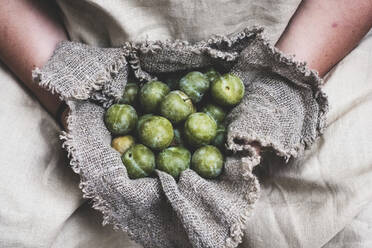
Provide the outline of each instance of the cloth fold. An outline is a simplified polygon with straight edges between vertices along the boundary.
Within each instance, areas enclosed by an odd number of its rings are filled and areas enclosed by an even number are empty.
[[[322,81],[315,70],[310,70],[304,62],[297,61],[292,57],[284,54],[276,48],[267,43],[262,36],[251,43],[243,50],[239,59],[232,69],[232,73],[240,77],[246,85],[246,93],[241,103],[227,116],[230,120],[228,142],[229,148],[243,149],[254,141],[265,147],[272,147],[278,155],[284,157],[288,160],[291,156],[296,157],[302,154],[305,149],[310,147],[318,136],[323,132],[326,120],[326,114],[329,110],[327,96],[321,91]],[[244,123],[244,127],[242,128],[240,123]]]
[[[190,170],[183,171],[178,182],[168,175],[159,171],[157,178],[149,178],[130,180],[117,152],[110,147],[111,136],[104,124],[103,117],[106,107],[120,98],[127,81],[130,69],[139,81],[154,80],[159,73],[172,73],[189,69],[197,70],[213,65],[228,71],[232,68],[242,67],[240,76],[244,79],[251,73],[249,69],[250,61],[265,60],[273,60],[271,56],[261,57],[246,57],[250,50],[256,52],[259,45],[269,50],[273,49],[263,37],[263,29],[255,27],[225,36],[216,35],[207,40],[190,44],[186,41],[165,41],[126,43],[120,48],[94,48],[74,43],[65,42],[59,46],[52,57],[42,69],[35,69],[34,78],[40,85],[60,94],[70,107],[67,132],[61,135],[70,157],[73,170],[81,176],[80,186],[86,198],[92,198],[94,202],[93,207],[104,214],[104,224],[108,223],[127,232],[131,238],[147,247],[237,247],[243,238],[243,232],[259,193],[259,185],[257,179],[252,172],[254,167],[260,163],[260,156],[248,147],[229,146],[232,153],[226,157],[223,174],[216,180],[207,180]],[[281,65],[287,58],[282,54],[278,65],[298,73],[297,81],[309,86],[308,79],[304,65],[295,62]],[[319,123],[319,109],[327,111],[320,107],[307,109],[311,114],[307,116],[309,122]],[[236,115],[228,120],[241,132],[245,131],[240,115]],[[304,100],[303,105],[319,104],[311,86],[309,99],[314,96],[314,103]],[[273,145],[283,141],[279,137],[271,136]],[[299,90],[305,95],[305,87]],[[313,89],[320,91],[319,85]]]
[[[296,163],[289,165],[279,165],[280,169],[270,172],[264,177],[260,177],[261,193],[252,216],[247,224],[241,247],[265,248],[270,247],[342,247],[371,248],[372,213],[371,174],[372,170],[371,151],[372,120],[368,117],[371,111],[372,77],[370,70],[372,63],[372,38],[371,33],[326,76],[324,89],[329,97],[330,109],[325,133]],[[58,148],[58,126],[32,95],[27,92],[4,65],[0,65],[1,97],[4,103],[0,106],[2,139],[0,140],[2,164],[0,195],[0,245],[6,247],[47,247],[60,248],[64,247],[97,248],[142,247],[129,241],[125,233],[112,231],[111,226],[100,227],[102,215],[91,209],[90,199],[82,205],[81,193],[77,186],[77,178],[67,166],[64,151]],[[57,0],[62,10],[67,31],[72,40],[96,46],[119,46],[128,40],[182,39],[191,40],[205,39],[212,33],[224,33],[254,24],[264,25],[274,43],[279,37],[301,0],[228,1],[224,0],[187,1],[169,0],[153,1]]]

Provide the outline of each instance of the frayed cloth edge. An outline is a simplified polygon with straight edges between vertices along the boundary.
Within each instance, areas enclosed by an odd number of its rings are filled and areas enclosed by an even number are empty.
[[[120,229],[127,233],[131,240],[143,245],[142,241],[127,227],[125,225],[118,223],[115,218],[110,206],[94,189],[94,183],[84,177],[84,173],[81,169],[77,150],[75,146],[73,131],[72,127],[75,120],[75,105],[70,100],[67,104],[69,105],[70,111],[67,118],[67,131],[62,131],[59,137],[63,141],[62,146],[67,152],[70,160],[70,164],[73,171],[80,176],[79,188],[83,191],[83,198],[88,199],[92,199],[93,202],[92,207],[96,210],[102,213],[103,217],[102,226],[109,224],[116,230]],[[260,186],[258,180],[252,172],[254,166],[258,165],[261,159],[259,155],[257,154],[251,157],[242,157],[240,162],[242,175],[243,179],[251,184],[251,189],[248,194],[244,196],[248,203],[247,208],[238,217],[237,221],[229,227],[230,234],[229,235],[225,242],[225,248],[236,248],[242,241],[246,225],[249,218],[252,214],[260,193]]]
[[[137,79],[143,82],[157,80],[157,78],[152,76],[147,72],[142,69],[140,59],[139,53],[144,54],[150,53],[155,54],[160,51],[167,49],[184,50],[190,51],[196,54],[200,54],[204,53],[210,56],[211,58],[223,60],[229,62],[234,61],[239,57],[239,53],[233,52],[221,51],[210,46],[224,44],[230,47],[234,44],[244,39],[253,39],[253,37],[258,35],[263,32],[263,28],[258,26],[254,26],[251,28],[245,28],[243,31],[229,35],[213,35],[205,41],[201,41],[191,44],[187,41],[179,40],[169,40],[161,41],[162,40],[135,42],[127,42],[122,46],[123,52],[128,59],[128,62],[132,69]]]
[[[260,156],[256,154],[255,156],[251,157],[241,157],[242,175],[244,180],[251,184],[251,189],[248,194],[244,196],[248,203],[247,208],[239,215],[238,219],[235,223],[230,226],[229,230],[230,232],[228,237],[225,242],[225,248],[235,248],[241,243],[244,236],[244,231],[246,228],[247,223],[249,219],[253,214],[254,209],[256,203],[259,198],[260,194],[260,186],[258,180],[252,171],[254,167],[260,163]]]
[[[36,67],[32,70],[32,80],[40,86],[51,92],[53,94],[58,94],[60,99],[65,101],[70,100],[86,100],[90,98],[93,92],[103,90],[105,85],[115,77],[124,66],[128,64],[126,58],[126,50],[122,49],[121,53],[118,58],[110,65],[101,72],[95,81],[88,85],[80,86],[79,88],[75,88],[71,93],[62,92],[58,87],[52,85],[52,79],[45,75],[42,68]],[[116,92],[112,90],[105,90],[105,95],[112,97],[117,101],[119,101],[121,97],[122,92]],[[58,44],[56,49],[64,43],[66,41],[63,41]]]
[[[70,164],[74,172],[80,175],[80,182],[79,186],[83,193],[83,198],[93,199],[93,208],[103,213],[103,225],[112,224],[115,229],[121,229],[129,234],[131,239],[139,243],[141,243],[131,231],[128,227],[118,223],[115,219],[108,203],[94,191],[94,185],[89,180],[85,179],[79,164],[79,160],[74,143],[74,137],[70,128],[73,121],[75,110],[73,104],[68,104],[70,108],[70,112],[67,119],[68,130],[60,134],[60,139],[64,141],[62,147],[67,150],[70,160]],[[136,47],[129,43],[122,47],[123,51],[122,56],[113,64],[103,72],[96,84],[90,86],[68,95],[63,96],[63,100],[67,100],[73,98],[80,100],[84,100],[88,99],[93,90],[102,90],[103,84],[111,80],[113,75],[119,71],[118,69],[126,63],[125,58],[130,57],[129,64],[135,72],[137,76],[143,80],[155,80],[149,74],[141,70],[138,56],[133,56],[133,49],[141,49],[142,52],[154,52],[162,46],[170,48],[188,46],[188,42],[175,41],[164,41],[166,42],[157,41],[151,44],[151,49],[140,47]],[[247,221],[252,214],[256,202],[259,197],[260,187],[257,179],[252,172],[253,167],[260,163],[260,156],[254,156],[252,157],[243,157],[241,162],[243,167],[241,172],[244,179],[253,183],[253,190],[245,196],[249,205],[239,217],[236,223],[230,227],[230,234],[225,243],[225,248],[235,248],[241,243]],[[207,41],[198,43],[199,48],[206,52],[214,58],[219,58],[228,61],[236,60],[237,55],[233,54],[222,54],[206,45],[215,44],[219,42],[225,42],[229,44],[253,35],[257,35],[261,37],[262,28],[253,28],[242,31],[231,37],[225,36],[215,36]],[[35,68],[32,73],[34,81],[53,93],[56,93],[62,96],[61,92],[57,89],[53,87],[48,79],[43,78],[42,70]],[[295,65],[301,72],[303,63],[290,61],[287,56],[283,54],[275,48],[271,47],[274,56],[280,54],[278,62],[289,63],[288,65]],[[272,145],[278,151],[279,155],[286,157],[287,153],[278,146],[262,140],[262,144]],[[319,87],[321,83],[313,84],[320,92],[318,95],[319,99],[323,99],[325,103],[328,103]],[[324,125],[322,121],[319,121],[319,131],[321,131]],[[296,148],[288,153],[293,155],[297,154]],[[239,151],[239,149],[230,146],[231,150]],[[112,91],[112,94],[117,100],[118,96]],[[309,73],[308,69],[303,71],[304,74]],[[142,44],[150,44],[143,42]],[[309,75],[313,75],[312,71]],[[303,141],[305,143],[310,141]]]
[[[104,226],[108,224],[112,225],[114,230],[118,230],[120,229],[127,233],[130,239],[138,243],[143,243],[138,239],[136,237],[130,229],[122,224],[118,223],[115,218],[112,210],[110,205],[95,191],[94,183],[92,181],[85,178],[83,170],[81,169],[77,150],[75,146],[74,137],[71,133],[73,132],[72,125],[74,121],[75,115],[75,105],[70,100],[67,104],[70,109],[66,122],[67,122],[67,131],[62,131],[59,137],[63,142],[61,147],[66,150],[68,154],[70,161],[70,165],[72,169],[75,173],[79,175],[80,179],[79,187],[83,193],[83,198],[88,199],[92,199],[93,202],[92,207],[96,210],[102,213],[103,217],[102,225]]]
[[[296,72],[304,77],[304,82],[300,83],[295,80],[292,80],[282,73],[280,73],[273,68],[273,72],[277,73],[282,76],[288,79],[295,84],[301,87],[307,85],[311,87],[314,97],[319,107],[317,126],[317,133],[316,137],[306,137],[300,140],[300,142],[303,148],[295,148],[295,150],[304,150],[308,148],[312,145],[316,138],[320,136],[324,131],[326,124],[326,116],[329,110],[329,106],[328,99],[327,95],[323,92],[322,88],[323,84],[323,79],[319,77],[318,71],[308,68],[307,63],[295,59],[294,55],[285,54],[277,48],[272,45],[266,37],[264,33],[258,33],[256,41],[261,42],[270,54],[275,61],[280,64],[285,64],[289,71],[289,68],[293,68]],[[293,151],[289,151],[290,154]]]

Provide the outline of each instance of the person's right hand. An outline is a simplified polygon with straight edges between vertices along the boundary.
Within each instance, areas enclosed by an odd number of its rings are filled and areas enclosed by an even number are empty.
[[[252,80],[244,82],[246,86],[246,92],[242,102],[229,114],[228,118],[231,122],[228,128],[228,141],[230,146],[232,145],[239,150],[244,150],[249,146],[254,147],[258,153],[261,147],[271,147],[278,153],[283,156],[291,155],[295,156],[305,148],[311,144],[317,135],[319,107],[311,89],[301,88],[284,78],[274,73],[265,71],[261,71]]]

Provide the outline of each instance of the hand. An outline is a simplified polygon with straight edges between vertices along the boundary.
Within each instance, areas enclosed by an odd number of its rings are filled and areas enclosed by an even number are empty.
[[[61,103],[58,97],[33,82],[31,71],[36,66],[41,68],[52,54],[57,44],[63,40],[68,40],[64,29],[58,18],[58,14],[56,4],[52,1],[24,0],[18,0],[16,1],[0,1],[0,58],[33,93],[50,114],[57,119],[57,111]]]
[[[247,89],[241,103],[232,110],[227,119],[229,124],[227,142],[228,148],[236,152],[240,151],[251,152],[251,156],[258,155],[253,153],[264,149],[263,147],[273,149],[277,155],[287,158],[295,157],[302,153],[304,149],[310,147],[313,142],[320,134],[325,124],[325,115],[328,110],[328,103],[327,98],[321,89],[322,80],[318,76],[316,72],[311,70],[303,64],[284,54],[267,42],[262,36],[258,35],[256,39],[246,46],[231,72],[242,79]],[[258,144],[262,149],[257,149]]]
[[[296,11],[276,45],[283,52],[293,54],[300,60],[308,62],[308,68],[317,70],[322,77],[340,60],[351,50],[355,47],[372,26],[372,1],[355,1],[345,0],[339,1],[332,0],[328,1],[318,0],[303,0]],[[261,71],[261,75],[255,78],[244,78],[247,88],[247,94],[241,105],[247,105],[246,110],[239,106],[234,110],[231,119],[240,118],[243,123],[247,123],[246,132],[242,134],[234,142],[235,134],[230,137],[230,146],[239,149],[253,148],[258,154],[262,150],[259,146],[280,146],[288,152],[292,149],[292,153],[305,145],[297,145],[302,142],[310,146],[315,137],[321,120],[320,115],[304,119],[301,114],[297,114],[297,127],[295,122],[287,123],[279,123],[286,118],[294,118],[296,116],[287,115],[282,111],[288,111],[294,108],[301,111],[301,105],[295,106],[295,102],[302,93],[293,95],[294,99],[287,99],[289,95],[277,95],[275,89],[269,87],[279,87],[283,90],[287,88],[286,92],[291,92],[288,86],[294,83],[285,78],[281,78],[271,72],[276,65],[268,63],[251,62],[251,66]],[[272,140],[264,130],[259,130],[258,126],[264,128],[270,127],[270,134],[283,135],[291,135],[286,142],[282,141],[277,144],[271,144]],[[325,110],[325,101],[321,96],[315,101],[319,103],[318,114]],[[299,130],[301,125],[310,130],[305,137]],[[239,75],[239,70],[249,70],[249,65],[245,68],[234,68]],[[277,113],[271,112],[269,108],[282,110]],[[231,130],[235,129],[237,123],[231,123]],[[260,96],[259,90],[265,90],[265,95]],[[317,90],[313,88],[314,98]],[[317,107],[312,102],[309,106]],[[258,56],[261,54],[253,54],[252,57]],[[273,86],[272,82],[279,82]],[[237,115],[242,111],[241,117]],[[316,121],[318,126],[314,129]],[[253,96],[248,96],[249,91]],[[284,108],[279,106],[285,104]],[[251,60],[255,58],[245,58]],[[262,69],[266,67],[266,72]],[[277,102],[277,106],[272,102]],[[283,113],[282,117],[278,113]],[[290,72],[287,76],[291,77]]]
[[[245,81],[246,87],[246,92],[241,104],[232,110],[228,117],[231,123],[228,128],[229,134],[228,143],[238,150],[245,150],[249,147],[254,149],[259,153],[262,147],[269,147],[275,150],[278,155],[286,157],[296,156],[309,146],[318,134],[319,114],[319,107],[317,101],[313,96],[311,88],[302,88],[285,78],[275,73],[267,71],[261,71],[249,81]]]
[[[276,45],[283,52],[296,55],[297,60],[306,61],[309,67],[318,71],[321,78],[338,62],[354,48],[364,36],[372,28],[372,0],[357,1],[351,0],[303,0],[296,11]]]

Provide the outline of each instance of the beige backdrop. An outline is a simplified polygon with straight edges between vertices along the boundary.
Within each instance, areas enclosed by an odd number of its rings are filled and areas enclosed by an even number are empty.
[[[331,106],[327,129],[324,135],[305,157],[279,170],[274,162],[261,179],[263,191],[254,215],[248,225],[243,247],[372,247],[372,117],[372,33],[328,75],[325,90],[328,94]],[[1,162],[0,185],[0,247],[90,247],[141,247],[129,241],[126,235],[120,232],[113,232],[110,227],[100,227],[101,215],[90,209],[89,203],[84,201],[78,188],[78,179],[68,167],[68,163],[58,141],[59,128],[39,104],[17,81],[2,64],[0,70],[0,96],[2,100],[0,107],[0,154]],[[278,38],[300,0],[273,0],[249,1],[215,0],[158,0],[154,1],[138,0],[57,0],[63,11],[66,27],[71,39],[98,46],[117,46],[128,40],[179,38],[193,40],[204,38],[210,34],[232,32],[251,25],[262,25],[267,28],[269,37],[273,42]]]

